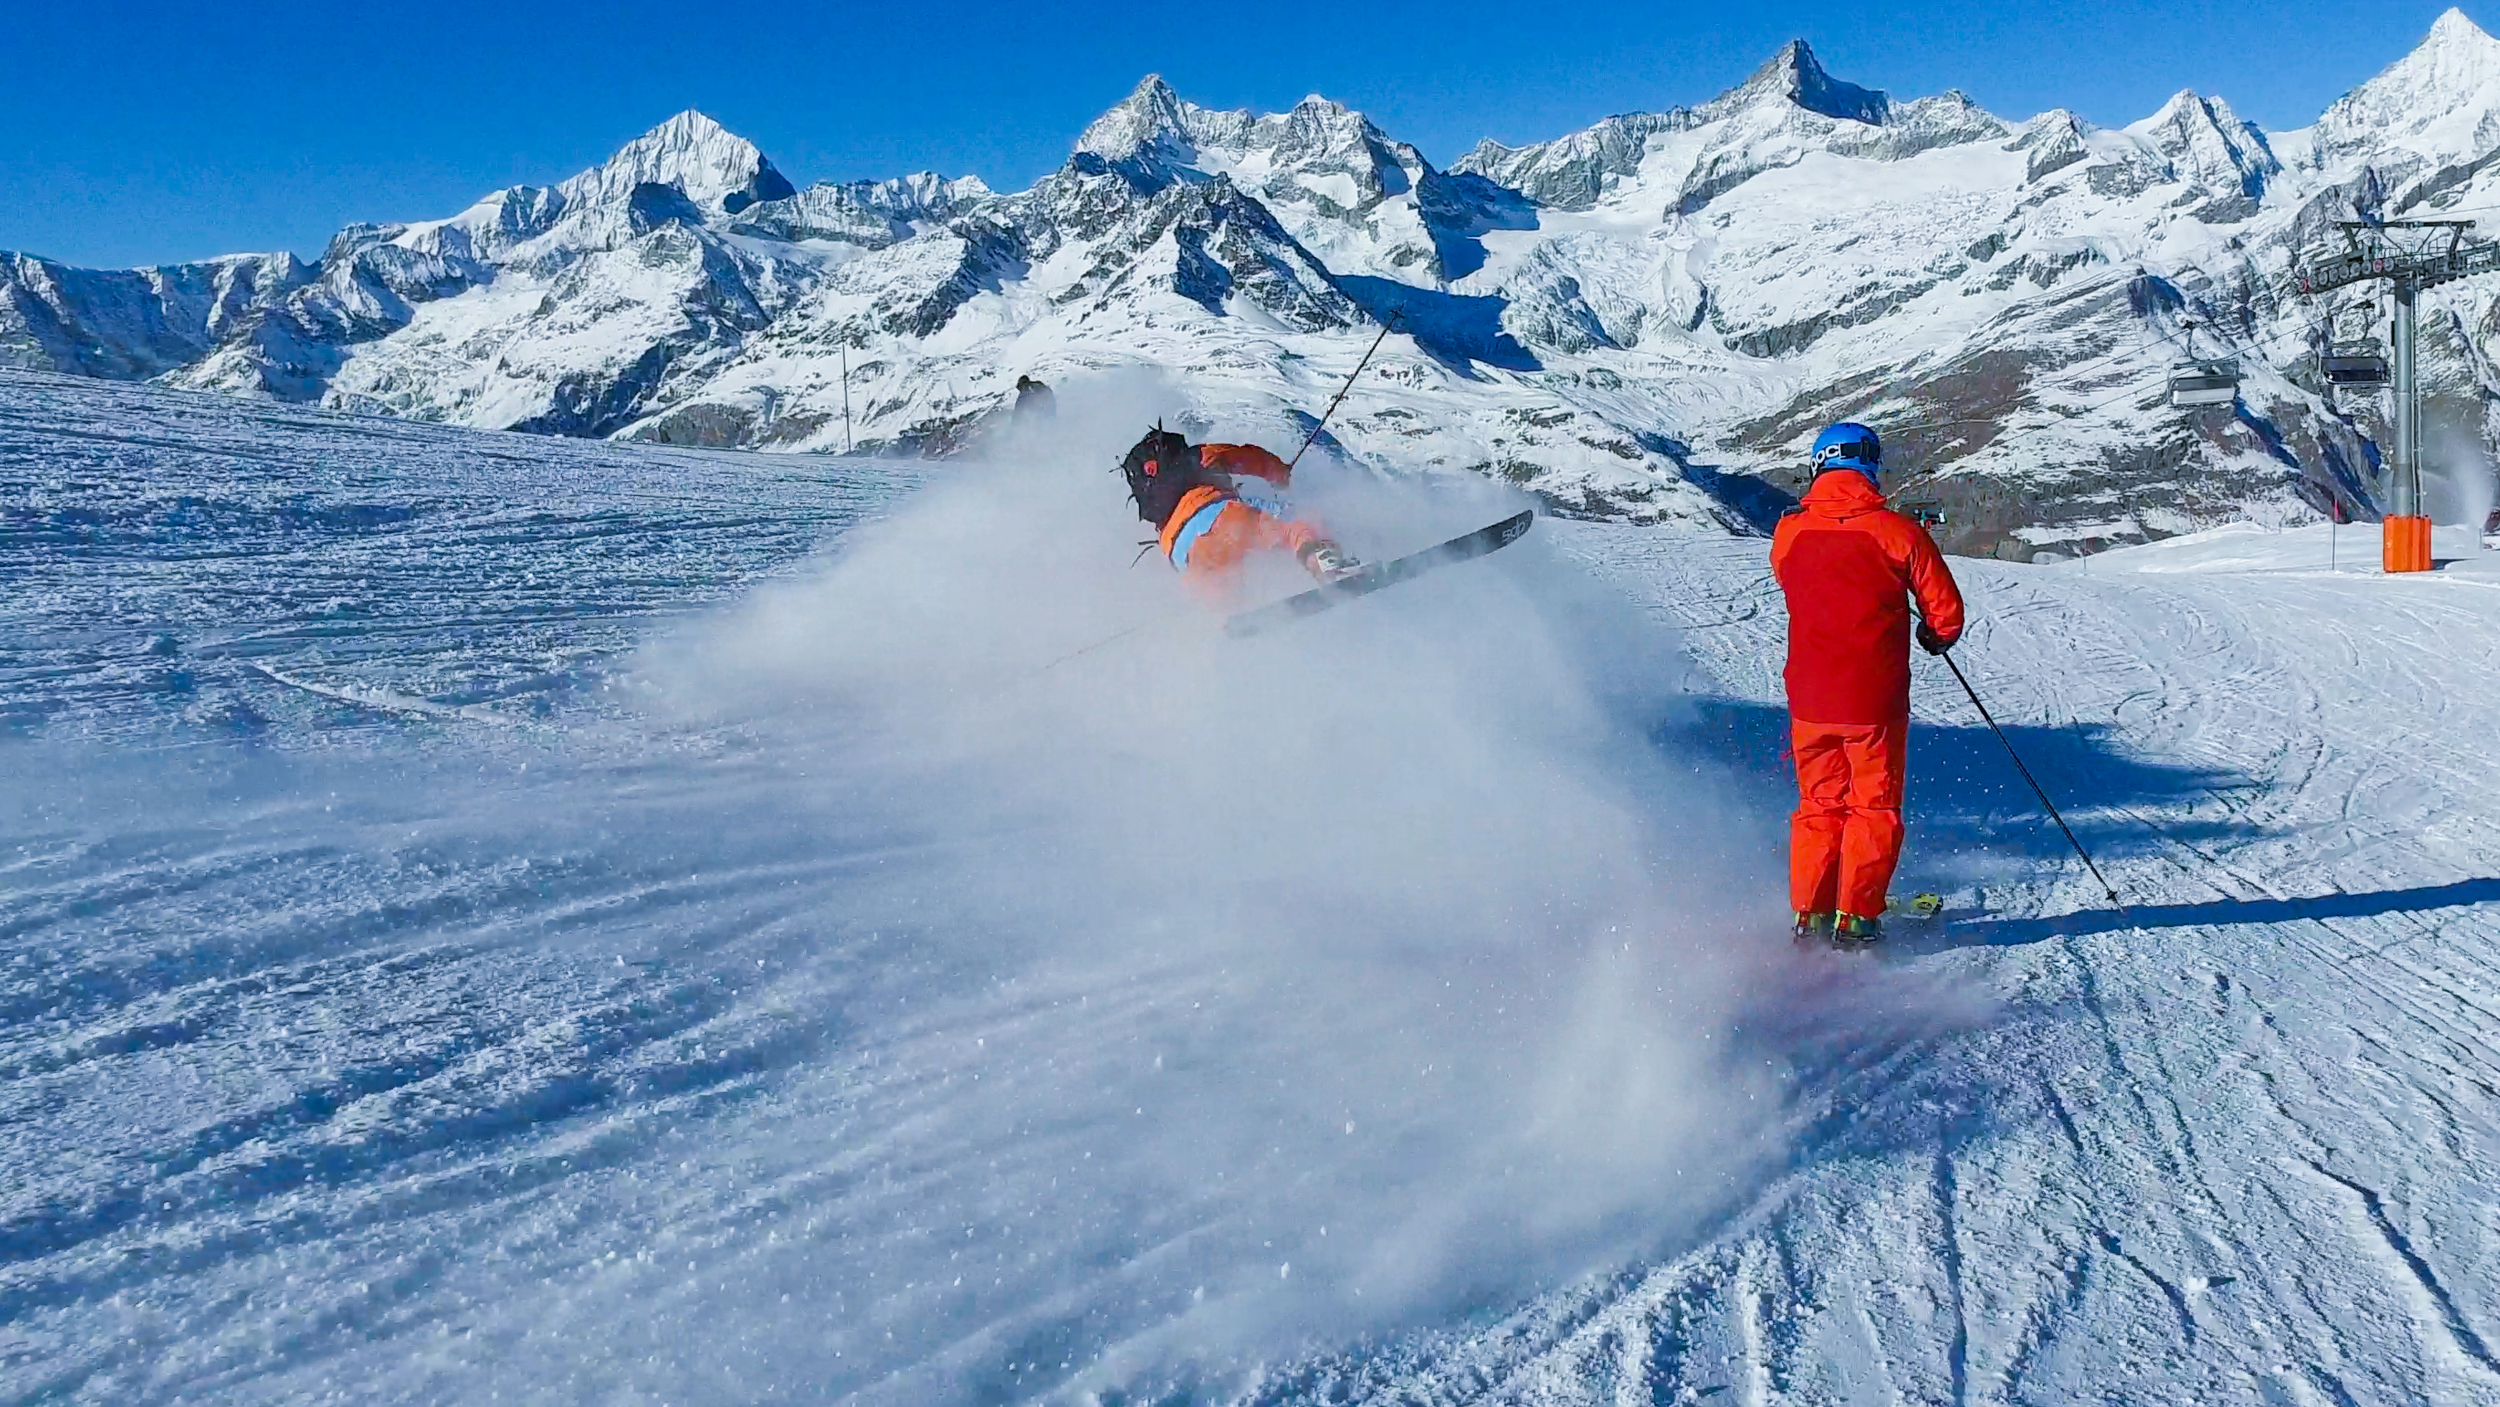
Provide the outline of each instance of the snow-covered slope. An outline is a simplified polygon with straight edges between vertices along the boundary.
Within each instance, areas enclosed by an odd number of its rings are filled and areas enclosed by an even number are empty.
[[[2500,577],[2327,571],[2322,531],[2237,532],[2044,567],[1956,560],[1977,623],[1957,657],[2130,906],[2111,912],[1941,668],[1917,659],[1907,883],[1947,895],[1945,920],[1845,962],[1790,950],[1776,871],[1788,792],[1762,543],[1548,520],[1516,547],[1257,641],[1228,642],[1166,572],[1133,570],[1101,427],[1022,441],[1012,462],[956,466],[533,439],[65,376],[0,376],[0,1374],[9,1401],[699,1402],[1419,1404],[1958,1401],[2500,1403],[2500,819],[2488,759],[2500,725]],[[1321,468],[1366,553],[1480,509]]]
[[[760,151],[696,113],[683,114],[567,182],[500,192],[452,219],[344,230],[320,262],[87,275],[19,257],[0,280],[0,355],[19,365],[125,376],[464,424],[702,445],[959,451],[982,440],[1021,374],[1062,381],[1117,368],[1158,368],[1176,422],[1281,443],[1294,441],[1385,323],[1397,331],[1332,428],[1342,449],[1378,463],[1492,475],[1574,512],[1715,529],[1761,524],[1797,476],[1799,450],[1830,419],[1865,418],[1889,435],[1908,497],[1945,513],[1947,541],[1977,551],[2094,548],[2234,517],[2375,508],[2385,397],[2326,388],[2313,352],[2354,298],[2303,301],[2284,292],[2293,263],[2332,245],[2336,218],[2481,211],[2500,139],[2500,43],[2451,10],[2416,50],[2297,132],[2259,132],[2219,97],[2183,92],[2141,123],[2105,130],[2060,110],[2014,124],[1953,93],[1904,101],[1831,75],[1799,41],[1708,104],[1615,118],[1544,144],[1479,146],[1446,169],[1345,106],[1315,96],[1278,115],[1202,109],[1151,77],[1079,135],[1067,164],[1021,193],[931,174],[793,190]],[[2492,439],[2494,293],[2460,284],[2440,291],[2425,315],[2424,367],[2442,457],[2476,459]],[[2248,367],[2238,406],[2175,413],[2161,392],[2174,362],[2226,352]]]

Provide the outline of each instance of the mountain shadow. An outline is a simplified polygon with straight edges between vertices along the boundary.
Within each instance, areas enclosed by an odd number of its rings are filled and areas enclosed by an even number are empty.
[[[1400,326],[1415,337],[1418,344],[1437,358],[1460,367],[1471,361],[1513,371],[1535,371],[1543,369],[1534,354],[1501,326],[1507,301],[1495,295],[1462,295],[1415,287],[1382,277],[1365,275],[1338,275],[1335,282],[1376,320],[1400,319]]]

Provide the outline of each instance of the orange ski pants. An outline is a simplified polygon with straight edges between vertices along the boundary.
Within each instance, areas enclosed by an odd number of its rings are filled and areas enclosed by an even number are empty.
[[[1902,806],[1908,720],[1904,717],[1877,724],[1839,725],[1792,720],[1792,741],[1800,798],[1791,826],[1791,893],[1793,910],[1811,913],[1844,912],[1864,917],[1881,916],[1903,842]]]

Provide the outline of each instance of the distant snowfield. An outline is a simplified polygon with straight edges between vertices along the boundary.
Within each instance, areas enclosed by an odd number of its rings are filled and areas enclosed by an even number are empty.
[[[1780,613],[1759,542],[1547,521],[1515,549],[1262,640],[1228,643],[1154,562],[1128,568],[1137,534],[1097,436],[1076,425],[985,467],[648,450],[363,420],[88,381],[0,373],[0,1359],[0,1397],[102,1401],[1621,1402],[2059,1401],[2500,1402],[2500,800],[2500,581],[2484,559],[2416,580],[2378,577],[2367,530],[2317,531],[2218,533],[2052,567],[1956,561],[1979,621],[1959,658],[2131,906],[2109,913],[1945,673],[1919,662],[1907,887],[1946,893],[1948,917],[1869,961],[1791,952],[1781,934]],[[1360,553],[1399,551],[1505,510],[1499,490],[1390,486],[1322,470],[1313,495]]]
[[[2376,524],[2345,525],[2317,524],[2287,529],[2237,523],[2086,558],[2076,569],[2099,573],[2241,572],[2260,571],[2380,574],[2381,533]],[[2433,528],[2434,557],[2440,573],[2421,581],[2500,587],[2500,545],[2459,525]]]

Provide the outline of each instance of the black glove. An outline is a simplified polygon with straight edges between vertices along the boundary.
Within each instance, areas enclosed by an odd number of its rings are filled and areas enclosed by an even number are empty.
[[[1917,625],[1915,633],[1917,643],[1931,655],[1944,655],[1956,642],[1941,635],[1925,622],[1921,621]]]

